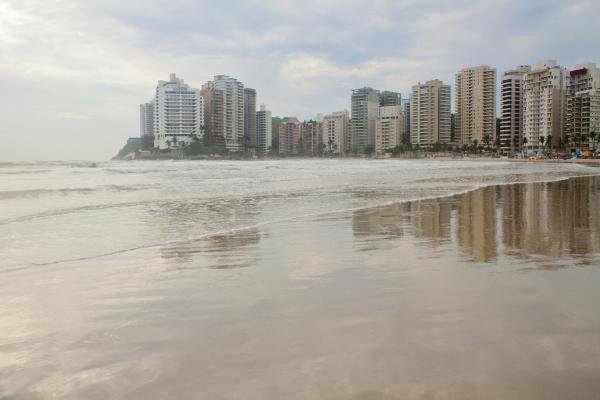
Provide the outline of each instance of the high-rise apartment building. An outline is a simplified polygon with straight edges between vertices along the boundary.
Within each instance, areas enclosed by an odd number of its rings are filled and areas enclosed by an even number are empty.
[[[375,140],[375,127],[380,101],[379,92],[372,88],[364,87],[366,88],[354,89],[351,96],[351,139],[349,144],[351,152],[357,152],[362,153],[370,149],[374,150]]]
[[[460,140],[460,145],[471,144],[476,140],[481,143],[488,139],[490,143],[494,142],[496,134],[496,69],[488,66],[477,66],[479,67],[465,68],[456,74],[455,98],[456,112],[456,125]]]
[[[140,104],[140,137],[154,135],[154,100],[148,103]]]
[[[411,143],[415,146],[428,146],[437,143],[450,143],[450,128],[451,92],[450,85],[445,85],[441,80],[432,80],[422,84],[420,83],[412,87],[412,93],[410,111],[410,119],[411,123],[410,132]]]
[[[209,81],[203,85],[200,92],[203,98],[204,106],[204,128],[205,142],[215,145],[223,146],[224,145],[222,137],[217,137],[212,133],[215,129],[216,120],[213,120],[213,117],[216,113],[216,109],[221,109],[222,95],[216,93],[213,82]],[[215,103],[220,103],[218,108]]]
[[[244,88],[244,143],[246,149],[253,148],[257,147],[256,124],[256,90],[249,88]]]
[[[300,146],[302,129],[302,125],[296,117],[286,117],[281,122],[279,126],[279,154],[298,154],[300,151]]]
[[[308,154],[314,155],[318,153],[320,143],[322,143],[321,136],[321,123],[314,120],[309,120],[301,123],[301,130],[300,149],[303,153]]]
[[[401,114],[404,126],[402,133],[402,141],[406,143],[410,143],[411,131],[410,132],[411,126],[410,115],[411,97],[402,100],[401,105]]]
[[[566,134],[569,138],[568,145],[572,144],[578,147],[594,147],[600,140],[600,69],[593,63],[578,64],[570,71],[567,89]]]
[[[270,151],[272,147],[272,118],[271,111],[266,110],[266,106],[261,104],[260,110],[256,112],[256,147],[257,151],[261,152],[266,153]]]
[[[380,94],[380,106],[391,106],[400,105],[401,103],[401,95],[399,92],[387,91],[382,91]]]
[[[202,91],[207,103],[206,109],[208,117],[208,130],[210,142],[219,145],[224,146],[228,151],[239,152],[244,150],[244,116],[244,85],[235,79],[224,75],[217,75],[212,82],[209,82],[202,86]]]
[[[399,105],[380,106],[378,117],[376,123],[376,141],[375,150],[376,154],[383,154],[386,150],[394,148],[401,143],[402,127],[401,106]]]
[[[530,153],[537,152],[541,147],[540,137],[544,137],[544,142],[551,136],[554,147],[563,143],[564,115],[566,98],[565,94],[568,77],[568,72],[564,67],[560,66],[553,60],[545,60],[537,64],[534,69],[526,73],[523,82],[523,105],[524,109],[523,132],[526,143],[521,150]]]
[[[323,142],[325,151],[336,154],[345,154],[347,148],[346,144],[349,136],[349,113],[345,110],[326,115],[323,118],[322,124],[323,128]]]
[[[521,141],[523,129],[523,81],[525,74],[531,70],[531,67],[524,65],[503,73],[501,83],[501,113],[500,136],[500,147],[502,155],[513,155],[520,150]]]
[[[204,108],[203,99],[199,90],[191,88],[172,72],[169,81],[159,81],[155,93],[153,113],[154,117],[154,124],[153,128],[155,137],[154,146],[161,149],[180,148],[190,144],[194,137],[203,138]]]

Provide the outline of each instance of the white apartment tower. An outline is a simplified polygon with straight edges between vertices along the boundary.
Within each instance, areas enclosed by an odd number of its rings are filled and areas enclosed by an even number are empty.
[[[323,142],[325,150],[326,151],[331,153],[343,155],[347,148],[347,143],[349,135],[349,114],[347,110],[340,111],[324,116],[322,121],[323,131]]]
[[[551,136],[554,147],[563,143],[564,120],[566,96],[566,87],[568,80],[568,72],[564,67],[560,66],[553,60],[545,60],[537,64],[534,69],[525,74],[523,81],[523,90],[524,112],[523,131],[526,142],[522,150],[528,153],[536,153],[541,147],[540,137],[544,137],[544,142]]]
[[[388,149],[392,149],[401,143],[403,121],[401,117],[401,107],[399,103],[398,105],[383,106],[379,108],[379,114],[376,123],[376,139],[375,148],[376,154],[383,154]]]
[[[419,83],[412,87],[412,92],[410,110],[410,137],[412,145],[417,146],[428,146],[437,143],[450,143],[451,129],[450,123],[451,107],[451,92],[450,85],[445,85],[441,80],[432,80],[423,84]]]
[[[513,155],[520,150],[520,147],[523,129],[523,81],[525,74],[531,70],[531,67],[524,65],[503,73],[501,83],[501,112],[500,135],[500,147],[502,155]]]
[[[194,138],[202,138],[204,121],[204,106],[202,97],[199,90],[191,88],[172,72],[169,81],[159,81],[155,93],[153,113],[154,117],[154,124],[153,128],[155,137],[154,145],[160,149],[181,148],[191,143]]]
[[[466,68],[456,74],[455,98],[456,100],[456,125],[458,132],[461,145],[470,145],[476,140],[481,144],[486,138],[493,143],[496,133],[496,69],[488,66],[480,66],[476,67]]]
[[[266,110],[266,106],[264,104],[260,106],[260,110],[256,112],[256,148],[258,152],[268,153],[272,148],[272,116],[271,111]]]
[[[149,136],[154,134],[154,100],[150,101],[152,102],[140,104],[140,137]]]
[[[567,144],[577,147],[595,147],[600,139],[600,69],[593,63],[578,64],[571,70],[567,90],[567,100],[566,123],[565,132],[569,139]]]

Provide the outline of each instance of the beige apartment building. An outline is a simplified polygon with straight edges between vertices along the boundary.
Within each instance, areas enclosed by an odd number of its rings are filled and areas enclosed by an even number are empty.
[[[460,145],[470,145],[476,140],[480,143],[484,142],[486,137],[492,144],[495,140],[496,132],[496,69],[485,65],[476,67],[466,68],[456,74],[455,98],[456,112],[456,126]]]
[[[303,121],[301,125],[300,152],[307,154],[316,155],[319,151],[319,147],[322,142],[322,123],[314,120],[310,120],[308,121]]]
[[[396,105],[383,106],[379,108],[379,113],[376,122],[376,133],[375,148],[376,154],[383,154],[388,149],[392,149],[401,143],[402,127],[401,108],[400,104]]]
[[[239,81],[226,75],[216,75],[213,81],[210,81],[203,85],[201,93],[205,100],[204,104],[206,117],[206,132],[209,136],[210,142],[219,145],[224,146],[228,151],[239,152],[244,150],[245,119],[244,104],[245,106],[244,93],[244,85]]]
[[[567,88],[567,100],[566,123],[565,131],[566,135],[569,139],[567,145],[573,144],[576,147],[584,147],[595,148],[600,140],[600,69],[593,63],[578,64],[569,72],[569,80]]]
[[[346,110],[332,113],[323,117],[322,125],[323,133],[323,142],[325,151],[336,154],[345,154],[350,133],[349,128],[350,123],[349,118],[349,112]]]
[[[450,85],[445,84],[439,80],[432,80],[423,84],[419,83],[412,87],[412,93],[410,109],[410,139],[413,146],[428,146],[437,143],[450,143],[451,129],[450,123],[451,115],[451,92]]]
[[[523,85],[524,116],[523,131],[526,142],[522,150],[530,154],[538,152],[541,147],[540,137],[544,137],[544,143],[551,135],[554,146],[560,146],[564,141],[563,133],[566,97],[566,84],[568,80],[568,73],[565,67],[560,66],[553,60],[546,60],[538,63],[533,70],[527,73],[524,78]]]

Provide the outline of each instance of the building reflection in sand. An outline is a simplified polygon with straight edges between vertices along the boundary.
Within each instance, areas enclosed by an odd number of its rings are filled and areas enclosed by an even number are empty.
[[[587,256],[600,252],[600,178],[585,177],[565,181],[494,186],[478,189],[467,193],[445,198],[431,199],[391,205],[356,211],[353,215],[353,231],[356,241],[365,241],[370,237],[387,238],[411,237],[425,245],[432,247],[453,242],[464,258],[474,262],[492,262],[501,254],[522,259],[538,257],[557,260],[563,257],[573,257],[577,263],[586,264],[589,260]]]

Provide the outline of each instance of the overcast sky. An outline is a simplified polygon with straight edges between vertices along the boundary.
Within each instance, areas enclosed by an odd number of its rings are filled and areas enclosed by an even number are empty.
[[[313,0],[291,1],[280,0],[208,1],[174,0],[79,0],[0,0],[0,139],[0,161],[77,159],[104,160],[113,156],[129,136],[139,135],[139,103],[150,101],[157,80],[166,79],[172,71],[196,88],[216,74],[227,74],[258,90],[258,103],[266,103],[273,115],[305,117],[349,108],[350,89],[364,86],[401,91],[404,97],[415,82],[438,78],[453,84],[455,72],[463,67],[487,64],[497,68],[499,74],[507,68],[551,58],[568,67],[584,61],[600,62],[600,0],[501,0],[457,1],[411,0]]]

